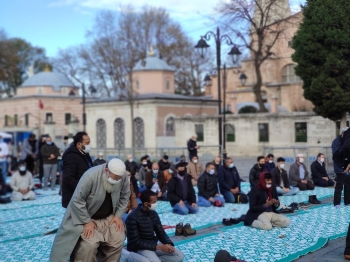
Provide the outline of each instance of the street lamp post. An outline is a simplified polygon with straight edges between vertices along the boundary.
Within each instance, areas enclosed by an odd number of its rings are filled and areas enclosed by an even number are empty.
[[[204,58],[206,51],[209,46],[206,41],[209,41],[213,37],[215,41],[216,49],[217,74],[218,84],[218,113],[219,117],[218,120],[219,142],[219,155],[223,154],[222,153],[222,145],[223,147],[222,138],[222,121],[221,114],[222,116],[221,99],[221,45],[224,40],[229,45],[233,45],[233,47],[229,53],[232,57],[233,62],[237,64],[238,58],[241,53],[237,47],[233,43],[231,39],[228,35],[221,35],[219,27],[218,27],[215,33],[211,31],[207,32],[204,36],[202,36],[195,47],[199,55]]]
[[[86,114],[85,105],[86,101],[85,96],[85,85],[83,82],[82,87],[82,97],[83,113],[82,117],[83,127],[83,131],[86,132]]]

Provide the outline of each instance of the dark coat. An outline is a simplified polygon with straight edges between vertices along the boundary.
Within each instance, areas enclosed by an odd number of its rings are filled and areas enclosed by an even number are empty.
[[[93,166],[96,166],[101,165],[106,163],[106,160],[103,159],[101,160],[97,158],[97,160],[96,158],[93,162]]]
[[[336,173],[342,173],[343,171],[343,154],[342,156],[341,151],[342,143],[340,135],[339,137],[335,138],[332,143],[332,152],[333,158],[332,156],[333,161],[334,171]]]
[[[317,179],[322,179],[324,177],[328,177],[327,171],[326,170],[324,162],[322,165],[316,160],[311,165],[311,174],[312,180]]]
[[[270,163],[267,161],[265,164],[266,170],[268,172],[272,172],[270,171],[276,167],[276,166],[274,162]]]
[[[89,168],[93,166],[91,158],[89,154],[84,154],[79,151],[76,146],[72,145],[64,152],[62,159],[63,159],[62,178],[62,206],[66,209],[71,199],[77,185],[79,181],[82,176]]]
[[[285,188],[290,188],[290,185],[288,175],[286,170],[282,169],[282,171],[281,173],[278,167],[275,167],[275,168],[271,170],[272,179],[273,183],[276,187],[280,187],[281,182],[281,178],[283,182]]]
[[[156,251],[157,242],[159,241],[163,244],[169,244],[174,246],[173,242],[169,238],[165,232],[163,228],[159,217],[156,211],[144,211],[142,205],[140,205],[129,214],[126,221],[127,237],[128,240],[127,245],[127,250],[131,252],[136,252],[139,250],[145,250]]]
[[[342,167],[344,171],[350,162],[350,127],[348,130],[343,133],[343,137],[341,139],[341,149],[340,147],[339,152],[343,160],[342,163]]]
[[[265,208],[266,210],[265,204],[267,200],[268,196],[266,191],[262,189],[259,189],[257,186],[252,188],[250,192],[248,193],[249,201],[249,209],[245,217],[244,224],[247,226],[251,226],[254,220],[256,220],[261,213],[265,212]],[[278,201],[278,197],[275,186],[272,186],[272,197]],[[279,208],[272,205],[272,209],[276,214],[276,209]]]
[[[127,161],[125,161],[126,171],[130,172],[132,176],[135,176],[136,172],[140,169],[139,168],[136,162],[135,161],[131,162],[130,163],[127,159]]]
[[[195,147],[197,146],[197,142],[191,139],[189,139],[187,143],[187,148],[189,152],[189,159],[191,160],[193,156],[197,156],[197,149]]]
[[[164,162],[162,159],[158,161],[159,169],[159,171],[164,171],[170,168],[171,164],[170,162]]]
[[[184,179],[187,179],[187,183],[188,191],[187,199],[181,199],[183,198],[182,187],[180,179],[175,175],[168,181],[167,186],[167,197],[169,200],[172,207],[181,201],[179,200],[186,201],[191,205],[192,203],[196,203],[196,198],[195,191],[192,184],[192,176],[186,174]]]
[[[260,173],[264,172],[268,172],[267,171],[266,167],[262,168],[257,164],[255,164],[250,171],[249,178],[249,180],[251,188],[255,187],[259,182],[259,177]]]
[[[224,194],[225,192],[229,192],[230,190],[236,188],[237,186],[240,190],[241,188],[241,182],[239,174],[236,167],[230,168],[228,168],[228,167],[224,165],[219,168],[218,175],[218,179],[220,191],[221,194]]]
[[[43,160],[43,164],[49,164],[53,165],[58,164],[58,161],[57,157],[60,156],[60,151],[58,147],[53,143],[51,145],[47,145],[46,143],[44,144],[43,144],[40,150],[42,159]],[[55,158],[50,160],[47,158],[49,158],[52,153],[55,157]]]
[[[163,193],[166,191],[166,187],[167,185],[164,174],[163,172],[159,171],[157,175],[158,184],[161,191]],[[145,185],[147,189],[151,189],[154,184],[153,179],[153,171],[149,171],[151,172],[147,172],[145,176]]]
[[[208,198],[213,197],[220,192],[218,190],[218,185],[217,178],[215,175],[211,175],[204,171],[200,176],[198,180],[198,185],[197,183],[198,191],[198,196],[204,197],[206,199],[210,199]]]

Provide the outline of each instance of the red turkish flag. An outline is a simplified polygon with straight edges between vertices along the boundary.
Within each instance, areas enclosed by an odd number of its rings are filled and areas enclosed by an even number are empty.
[[[40,109],[44,109],[44,106],[41,100],[39,100],[39,107]]]

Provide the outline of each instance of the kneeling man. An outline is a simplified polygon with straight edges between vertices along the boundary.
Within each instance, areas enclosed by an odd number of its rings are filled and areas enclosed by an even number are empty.
[[[142,192],[140,197],[142,204],[129,215],[126,222],[128,243],[127,244],[127,249],[132,252],[129,257],[128,261],[147,262],[181,262],[184,258],[183,252],[175,248],[173,243],[167,235],[164,230],[157,212],[155,210],[157,206],[157,194],[151,190],[147,189]],[[136,253],[142,256],[134,255]]]
[[[272,179],[271,174],[267,172],[264,172],[259,175],[259,181],[258,185],[252,188],[248,194],[249,198],[249,204],[250,206],[245,218],[245,225],[264,230],[269,230],[273,227],[288,227],[290,224],[290,219],[283,215],[277,214],[276,210],[279,206],[279,202],[276,190],[276,187],[272,183]]]
[[[74,261],[85,262],[105,261],[106,262],[119,260],[125,238],[124,226],[122,218],[127,206],[130,194],[130,187],[125,165],[120,159],[114,158],[106,164],[99,165],[86,171],[80,180],[76,188],[57,233],[51,250],[50,259],[51,262],[66,262],[74,248]]]
[[[18,171],[13,174],[11,178],[11,187],[13,191],[11,198],[14,201],[31,200],[33,200],[37,197],[32,189],[34,188],[34,184],[31,172],[29,172],[26,168],[26,163],[24,160],[20,160],[18,164]],[[4,181],[4,186],[6,183],[6,181]]]

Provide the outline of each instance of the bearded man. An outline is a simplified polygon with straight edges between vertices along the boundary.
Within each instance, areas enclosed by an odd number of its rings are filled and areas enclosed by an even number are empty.
[[[91,168],[84,173],[76,188],[57,233],[51,250],[50,259],[51,262],[66,262],[74,248],[74,261],[79,262],[106,261],[118,261],[120,257],[125,237],[124,225],[122,219],[127,207],[130,194],[130,186],[126,171],[125,165],[120,159],[114,158],[107,163]]]

